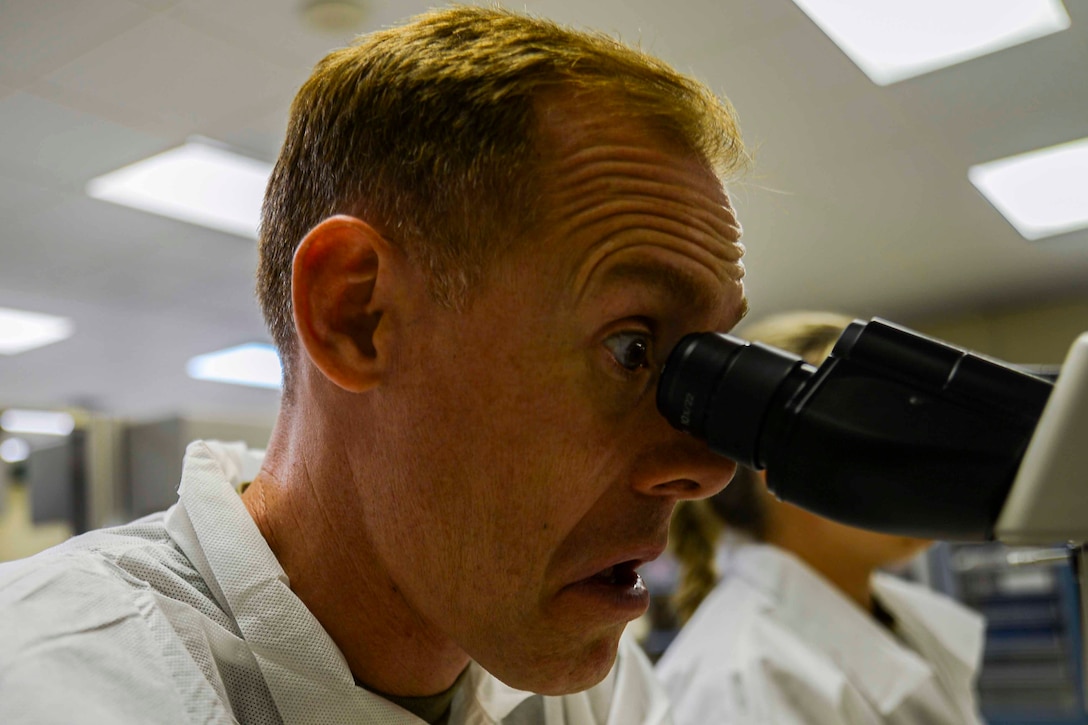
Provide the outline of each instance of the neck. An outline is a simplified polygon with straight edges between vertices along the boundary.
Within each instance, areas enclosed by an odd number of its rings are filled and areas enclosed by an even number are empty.
[[[792,553],[825,578],[843,594],[856,603],[866,612],[873,613],[871,577],[876,568],[874,563],[856,554],[855,548],[848,545],[838,546],[838,537],[822,534],[821,529],[826,525],[835,525],[802,510],[792,507],[770,520],[765,541]],[[789,504],[776,504],[785,508]]]
[[[362,513],[366,488],[358,482],[372,480],[344,465],[350,459],[330,444],[338,438],[335,431],[302,417],[297,411],[282,412],[272,437],[262,470],[242,496],[244,503],[289,579],[291,588],[328,633],[343,654],[356,681],[369,689],[405,698],[432,695],[448,690],[468,664],[468,656],[447,637],[420,619],[398,589],[391,569],[369,541]]]

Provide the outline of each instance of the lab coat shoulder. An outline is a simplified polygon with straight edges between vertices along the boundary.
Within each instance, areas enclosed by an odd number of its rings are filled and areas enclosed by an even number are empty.
[[[723,582],[700,607],[659,662],[658,671],[671,701],[676,725],[831,725],[878,722],[840,669],[822,653],[807,645],[791,628],[778,621],[773,603],[740,580]]]
[[[160,612],[161,594],[130,571],[149,555],[146,543],[106,531],[85,535],[59,547],[27,559],[0,565],[0,722],[68,723],[75,722],[109,722],[117,725],[196,722],[190,718],[193,703],[217,702],[211,689],[201,682],[198,690],[172,676],[171,658],[189,657]],[[225,722],[231,719],[221,706],[211,708]]]
[[[723,582],[711,593],[681,630],[656,665],[656,672],[668,695],[677,725],[697,723],[759,723],[760,699],[748,700],[752,684],[744,678],[738,649],[743,634],[759,616],[763,604],[755,593],[732,582]]]
[[[69,723],[75,722],[150,723],[185,722],[186,704],[162,663],[164,648],[146,622],[149,592],[132,589],[124,572],[107,559],[84,552],[71,552],[31,559],[0,566],[0,722]]]
[[[780,724],[831,725],[881,723],[842,670],[823,653],[810,647],[789,628],[780,626],[771,616],[755,621],[742,638],[740,670],[742,682],[746,683],[749,698],[760,698],[766,709],[766,722]]]

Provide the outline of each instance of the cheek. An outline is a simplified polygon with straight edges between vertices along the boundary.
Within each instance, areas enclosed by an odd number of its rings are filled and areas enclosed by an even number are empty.
[[[470,457],[465,459],[466,471],[479,471],[485,474],[465,483],[473,487],[476,504],[466,515],[473,518],[473,546],[483,550],[493,563],[502,562],[503,577],[525,581],[527,592],[543,581],[558,551],[584,523],[622,474],[616,435],[581,398],[568,391],[548,390],[546,395],[518,395],[507,399],[507,413],[493,418],[478,445],[487,450],[486,460]]]
[[[429,489],[405,498],[405,505],[424,496],[423,511],[405,512],[412,517],[424,515],[444,530],[449,545],[480,553],[480,559],[514,551],[523,562],[540,558],[582,519],[612,482],[623,476],[624,451],[633,448],[621,432],[630,425],[633,403],[623,387],[580,354],[556,355],[557,346],[535,338],[500,348],[492,343],[487,356],[466,356],[416,379],[413,389],[413,404],[401,414],[411,420],[411,437],[404,450],[427,451],[410,466],[415,472],[405,482],[409,487],[424,479]]]
[[[570,528],[602,494],[611,481],[616,463],[610,449],[616,440],[584,404],[567,406],[554,393],[547,401],[537,406],[534,415],[513,420],[511,425],[495,431],[497,444],[493,449],[492,471],[497,485],[509,488],[507,499],[510,511],[518,511],[527,524],[534,524],[537,529],[558,533]]]

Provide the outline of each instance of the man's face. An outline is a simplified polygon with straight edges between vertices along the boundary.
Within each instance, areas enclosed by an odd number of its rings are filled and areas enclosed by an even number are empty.
[[[709,453],[703,444],[672,429],[655,409],[655,391],[660,369],[672,346],[689,331],[730,329],[743,313],[739,229],[717,178],[698,160],[670,150],[639,124],[611,117],[585,117],[561,106],[545,114],[545,219],[529,244],[498,262],[466,311],[458,313],[422,303],[403,325],[413,333],[391,363],[396,370],[378,389],[383,417],[372,425],[387,427],[389,485],[366,493],[367,528],[401,596],[430,636],[449,638],[486,669],[512,686],[551,694],[579,690],[598,682],[611,667],[624,625],[647,610],[648,594],[633,570],[665,549],[669,517],[677,499],[711,495],[728,482],[735,464]]]

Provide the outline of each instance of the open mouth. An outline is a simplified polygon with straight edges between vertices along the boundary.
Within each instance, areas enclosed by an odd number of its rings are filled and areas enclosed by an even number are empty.
[[[637,569],[641,562],[631,560],[614,565],[594,575],[590,580],[592,581],[625,588],[646,588]]]
[[[612,622],[629,621],[645,613],[649,605],[649,592],[637,569],[646,561],[642,559],[631,559],[607,567],[588,577],[564,587],[563,593],[579,610],[579,616],[588,621],[604,618]]]

